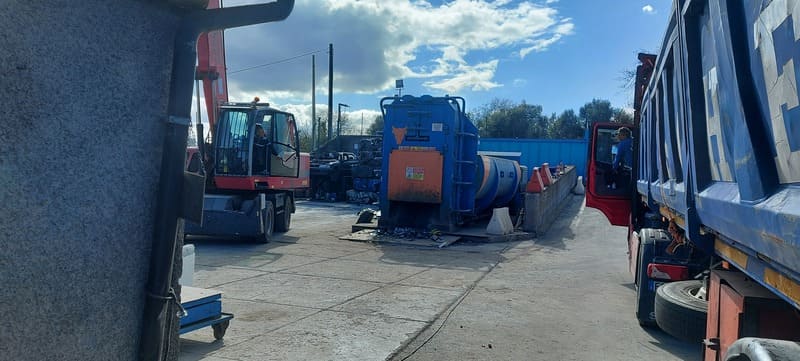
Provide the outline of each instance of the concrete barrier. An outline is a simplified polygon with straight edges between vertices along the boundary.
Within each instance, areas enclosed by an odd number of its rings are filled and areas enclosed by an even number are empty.
[[[575,166],[566,166],[564,173],[556,178],[554,182],[539,193],[525,193],[525,215],[523,223],[523,230],[538,235],[543,235],[558,216],[561,207],[567,197],[571,195],[571,191],[577,182],[577,174]]]

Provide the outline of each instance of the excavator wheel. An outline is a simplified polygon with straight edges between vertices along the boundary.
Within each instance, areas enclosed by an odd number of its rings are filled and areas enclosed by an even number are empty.
[[[290,229],[291,219],[291,215],[293,210],[291,202],[287,202],[284,211],[276,216],[275,231],[280,232],[286,232]]]
[[[271,201],[267,201],[262,215],[262,219],[264,231],[262,235],[257,238],[261,243],[268,243],[271,239],[273,234],[273,230],[275,223],[275,215],[274,206]]]

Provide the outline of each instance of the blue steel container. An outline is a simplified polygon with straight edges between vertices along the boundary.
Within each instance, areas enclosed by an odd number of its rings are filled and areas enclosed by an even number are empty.
[[[379,226],[386,228],[404,226],[420,228],[433,226],[438,228],[451,229],[491,208],[507,203],[516,195],[521,178],[519,163],[510,160],[478,155],[478,130],[466,116],[464,99],[460,97],[434,97],[426,95],[418,97],[407,96],[383,98],[380,103],[384,118],[382,179],[380,193],[381,215]]]

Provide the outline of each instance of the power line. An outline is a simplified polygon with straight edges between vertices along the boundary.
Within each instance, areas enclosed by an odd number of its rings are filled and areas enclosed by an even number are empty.
[[[257,65],[233,71],[228,71],[228,75],[254,69],[269,66],[286,62],[314,54],[320,53],[327,52],[327,49],[318,49],[320,50],[315,50],[305,53],[276,61]]]

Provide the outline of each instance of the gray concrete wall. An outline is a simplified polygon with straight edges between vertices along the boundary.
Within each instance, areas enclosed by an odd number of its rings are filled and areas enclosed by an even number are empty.
[[[525,217],[523,223],[523,231],[534,233],[539,236],[545,233],[558,217],[562,206],[566,203],[565,199],[569,196],[577,181],[577,174],[575,166],[567,166],[564,174],[556,178],[555,182],[539,193],[525,193]]]
[[[12,0],[0,2],[0,100],[0,222],[0,314],[3,320],[0,330],[0,360],[136,360],[151,242],[171,65],[175,19],[162,3],[139,1],[72,1]]]

